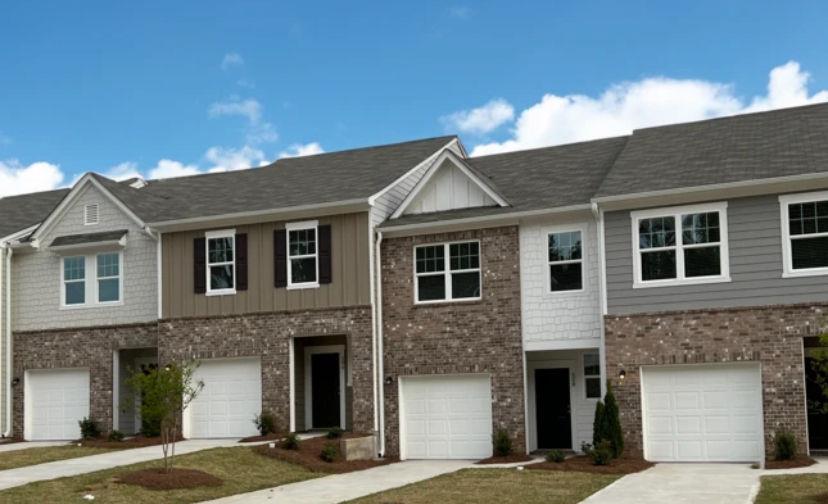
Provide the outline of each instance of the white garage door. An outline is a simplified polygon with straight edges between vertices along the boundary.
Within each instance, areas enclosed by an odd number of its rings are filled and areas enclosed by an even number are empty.
[[[80,438],[80,430],[78,422],[89,415],[90,392],[89,385],[89,371],[85,369],[64,369],[60,370],[50,370],[26,371],[25,376],[25,413],[24,438],[30,440],[72,440]]]
[[[464,375],[460,376],[411,377],[401,378],[401,455],[408,459],[479,459],[492,456],[492,413],[490,380],[488,375]]]
[[[697,365],[642,368],[642,379],[645,455],[650,461],[702,461],[735,462],[758,461],[764,457],[761,376],[758,364],[735,364],[731,365]]]
[[[253,359],[222,359],[202,361],[194,374],[194,382],[200,380],[205,384],[200,393],[188,408],[190,430],[186,435],[191,438],[226,438],[251,436],[258,434],[252,419],[261,412],[261,363],[259,358]]]

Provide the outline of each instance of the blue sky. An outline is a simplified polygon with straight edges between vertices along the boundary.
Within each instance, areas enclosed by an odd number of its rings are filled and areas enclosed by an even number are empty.
[[[0,195],[68,185],[86,170],[116,176],[166,176],[260,165],[284,155],[306,154],[458,132],[469,149],[479,154],[546,145],[624,133],[636,127],[828,100],[828,62],[825,30],[828,7],[818,2],[687,2],[680,8],[673,2],[305,2],[288,5],[284,2],[8,2],[0,15]]]

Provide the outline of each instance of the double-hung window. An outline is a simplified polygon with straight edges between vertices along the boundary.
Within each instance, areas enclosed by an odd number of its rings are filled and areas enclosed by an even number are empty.
[[[62,257],[62,280],[61,305],[67,308],[95,307],[93,306],[121,304],[123,295],[122,256],[121,252],[104,252],[94,255],[68,256]]]
[[[782,220],[784,275],[789,276],[822,275],[828,274],[828,191],[821,192],[780,196]]]
[[[415,246],[415,299],[417,303],[436,302],[450,300],[473,300],[481,298],[480,244],[476,241]]]
[[[287,257],[288,288],[303,288],[319,286],[318,227],[318,221],[310,221],[306,222],[292,223],[286,225],[288,250]]]
[[[585,387],[585,395],[587,399],[601,398],[601,387],[600,364],[599,353],[585,353],[583,356],[583,367]]]
[[[634,287],[704,283],[729,281],[726,202],[704,205],[632,212]]]
[[[206,250],[207,264],[207,295],[231,294],[235,292],[235,230],[222,230],[205,233],[207,252]]]
[[[85,270],[86,256],[75,256],[73,257],[63,257],[63,304],[66,306],[79,306],[86,304],[86,291]]]
[[[551,292],[583,290],[583,265],[582,230],[575,231],[557,232],[549,233],[548,238],[549,286]]]
[[[99,254],[96,259],[97,265],[97,279],[98,303],[110,303],[119,302],[121,297],[120,260],[121,255],[116,252],[112,253]]]

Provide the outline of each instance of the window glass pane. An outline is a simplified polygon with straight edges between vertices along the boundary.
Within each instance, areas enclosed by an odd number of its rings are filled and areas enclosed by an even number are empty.
[[[828,201],[822,201],[818,202],[812,202],[792,204],[789,205],[789,214],[790,234],[795,235],[819,233],[828,232]]]
[[[703,213],[686,215],[682,216],[683,244],[699,244],[704,243],[719,242],[720,238],[719,221],[719,216],[718,212],[711,212],[707,213]]]
[[[116,278],[111,279],[98,280],[98,302],[112,302],[119,301],[119,286],[120,280]]]
[[[291,256],[302,255],[309,255],[316,254],[316,229],[310,228],[290,231],[289,235],[290,239],[289,250]]]
[[[69,282],[65,284],[65,305],[81,304],[85,303],[85,281]]]
[[[221,266],[210,266],[210,290],[231,289],[234,287],[233,280],[233,265],[223,265]]]
[[[111,254],[101,254],[97,256],[97,277],[114,277],[119,275],[119,254],[115,253]]]
[[[308,257],[310,258],[295,259],[291,259],[291,284],[316,282],[316,257]]]
[[[646,281],[651,280],[672,279],[676,278],[676,257],[674,250],[650,252],[641,253],[641,268],[642,280]]]
[[[582,286],[582,263],[569,263],[565,264],[554,264],[550,265],[550,287],[551,291],[581,290]]]
[[[444,271],[444,248],[441,244],[437,246],[432,246],[418,247],[416,250],[417,263],[416,268],[417,273]]]
[[[599,358],[598,354],[594,354],[590,353],[584,355],[584,375],[589,376],[600,375],[600,367]]]
[[[675,217],[658,217],[656,218],[642,219],[639,223],[639,244],[641,249],[672,246],[675,245]]]
[[[450,246],[450,266],[451,270],[468,269],[474,269],[479,268],[479,244],[475,242],[452,244]]]
[[[68,257],[64,259],[64,280],[83,280],[85,277],[85,257]]]
[[[417,278],[418,286],[418,298],[420,301],[439,300],[445,299],[445,279],[443,275],[431,275],[427,276],[421,276]]]
[[[586,398],[601,398],[601,393],[600,378],[585,378],[586,394]]]
[[[229,262],[233,261],[233,243],[234,239],[231,237],[224,237],[220,238],[213,238],[208,240],[208,260],[210,263]]]
[[[685,277],[715,276],[721,274],[720,247],[717,246],[713,247],[691,248],[684,250],[685,272]]]
[[[579,230],[574,232],[555,233],[549,234],[549,262],[575,260],[582,259],[581,240],[581,234]]]
[[[454,273],[451,275],[452,289],[452,293],[453,299],[476,298],[480,296],[480,272],[470,272],[468,273]]]
[[[793,269],[800,269],[828,267],[828,237],[820,237],[818,238],[804,238],[791,240],[792,258]]]

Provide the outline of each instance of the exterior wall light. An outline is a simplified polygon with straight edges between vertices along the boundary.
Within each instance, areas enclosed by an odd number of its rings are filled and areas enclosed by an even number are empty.
[[[626,375],[626,372],[623,368],[619,373],[619,379],[623,384],[623,382],[625,379]]]

